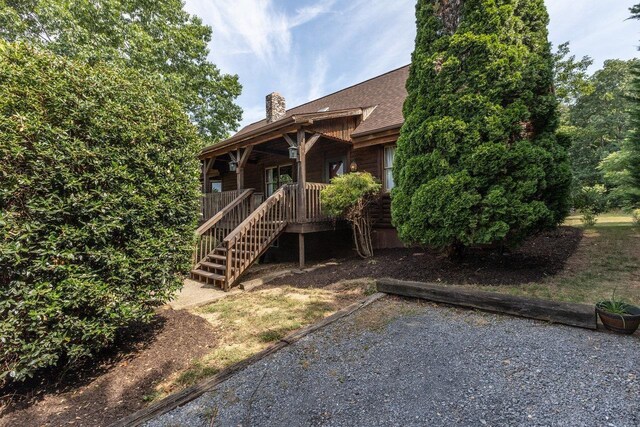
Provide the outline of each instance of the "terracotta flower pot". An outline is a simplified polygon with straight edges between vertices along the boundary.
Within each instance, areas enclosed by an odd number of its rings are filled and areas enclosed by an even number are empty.
[[[625,309],[629,314],[622,315],[608,312],[600,307],[602,303],[598,303],[596,306],[596,310],[605,328],[614,332],[629,335],[634,333],[640,325],[640,308],[630,305],[626,305]]]

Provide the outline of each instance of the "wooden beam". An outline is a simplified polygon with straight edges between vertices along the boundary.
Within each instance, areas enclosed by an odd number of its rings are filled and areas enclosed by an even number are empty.
[[[378,292],[382,292],[409,297],[419,298],[431,301],[502,313],[590,329],[596,329],[597,323],[594,306],[592,305],[558,302],[494,293],[462,289],[456,286],[445,286],[437,284],[405,281],[385,278],[376,281]]]
[[[267,154],[283,156],[288,157],[289,155],[288,151],[269,148],[264,148],[254,147],[253,151],[254,153]]]
[[[298,222],[302,223],[306,221],[306,136],[305,132],[302,128],[297,131],[298,159],[298,204],[297,208]]]
[[[239,149],[239,156],[238,165],[243,169],[246,165],[250,155],[253,149],[253,146],[250,146],[243,149]]]
[[[210,147],[200,154],[200,159],[212,156],[220,156],[236,150],[239,148],[243,148],[249,146],[253,146],[282,138],[284,133],[295,132],[300,125],[293,125],[286,127],[258,136],[243,140],[230,144],[221,143]]]
[[[297,147],[297,145],[295,141],[286,133],[285,134],[284,132],[283,137],[290,147]]]
[[[233,160],[237,162],[236,172],[237,180],[237,190],[244,190],[244,175],[245,167],[248,161],[250,155],[254,147],[250,146],[243,149],[238,149],[236,158],[235,156]]]
[[[322,135],[318,133],[315,133],[306,143],[306,152],[309,152]]]

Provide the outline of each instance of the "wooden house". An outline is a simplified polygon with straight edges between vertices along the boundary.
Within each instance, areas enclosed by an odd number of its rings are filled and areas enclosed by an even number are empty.
[[[266,119],[247,126],[230,138],[202,150],[200,156],[203,166],[202,226],[197,231],[199,241],[194,257],[193,278],[229,290],[249,266],[281,240],[288,242],[288,250],[297,252],[301,267],[305,264],[305,251],[318,250],[322,242],[339,242],[347,246],[351,236],[341,223],[325,216],[320,202],[320,192],[334,176],[354,171],[368,171],[381,181],[385,193],[371,213],[374,224],[374,245],[378,248],[396,247],[401,245],[391,224],[389,192],[393,186],[392,170],[395,147],[403,121],[402,107],[407,94],[405,87],[410,67],[407,66],[288,110],[283,97],[276,93],[266,96]]]

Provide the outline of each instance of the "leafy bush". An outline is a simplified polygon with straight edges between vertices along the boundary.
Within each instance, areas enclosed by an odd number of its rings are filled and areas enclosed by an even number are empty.
[[[571,175],[567,154],[566,138],[557,140],[557,102],[553,92],[553,61],[547,37],[548,15],[541,0],[513,1],[474,0],[464,1],[419,0],[417,4],[417,35],[407,87],[408,95],[404,105],[405,122],[401,130],[393,173],[396,186],[392,193],[392,216],[400,236],[406,243],[417,243],[457,252],[466,246],[517,243],[529,235],[560,224],[568,212]]]
[[[574,205],[576,209],[579,209],[582,215],[581,220],[585,225],[592,226],[597,222],[597,216],[606,211],[608,206],[607,192],[604,186],[599,184],[592,186],[584,186],[574,199]]]
[[[373,252],[371,237],[371,224],[368,217],[367,208],[381,189],[381,184],[368,172],[352,173],[332,178],[330,185],[321,191],[321,202],[324,210],[329,216],[338,217],[344,216],[352,225],[356,249],[359,255],[364,258],[372,256]]]
[[[77,361],[110,344],[121,327],[151,318],[153,307],[166,301],[181,285],[180,274],[188,270],[197,215],[199,194],[197,151],[200,144],[197,132],[169,91],[132,70],[99,65],[93,67],[59,57],[20,43],[0,43],[0,382],[24,380],[39,369]]]
[[[640,209],[634,209],[632,212],[632,216],[634,224],[636,225],[640,225]]]

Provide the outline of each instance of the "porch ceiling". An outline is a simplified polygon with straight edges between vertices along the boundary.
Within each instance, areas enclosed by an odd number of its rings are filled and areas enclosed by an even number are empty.
[[[226,140],[208,147],[202,150],[199,156],[201,160],[207,159],[224,155],[237,149],[252,146],[262,145],[276,141],[282,141],[287,146],[283,138],[284,134],[296,132],[299,129],[303,129],[307,132],[313,134],[318,133],[325,138],[351,144],[351,139],[344,139],[332,134],[326,133],[328,121],[340,121],[340,119],[358,119],[362,117],[363,111],[360,107],[355,109],[341,110],[337,111],[295,115],[278,121],[249,133],[232,137]]]

